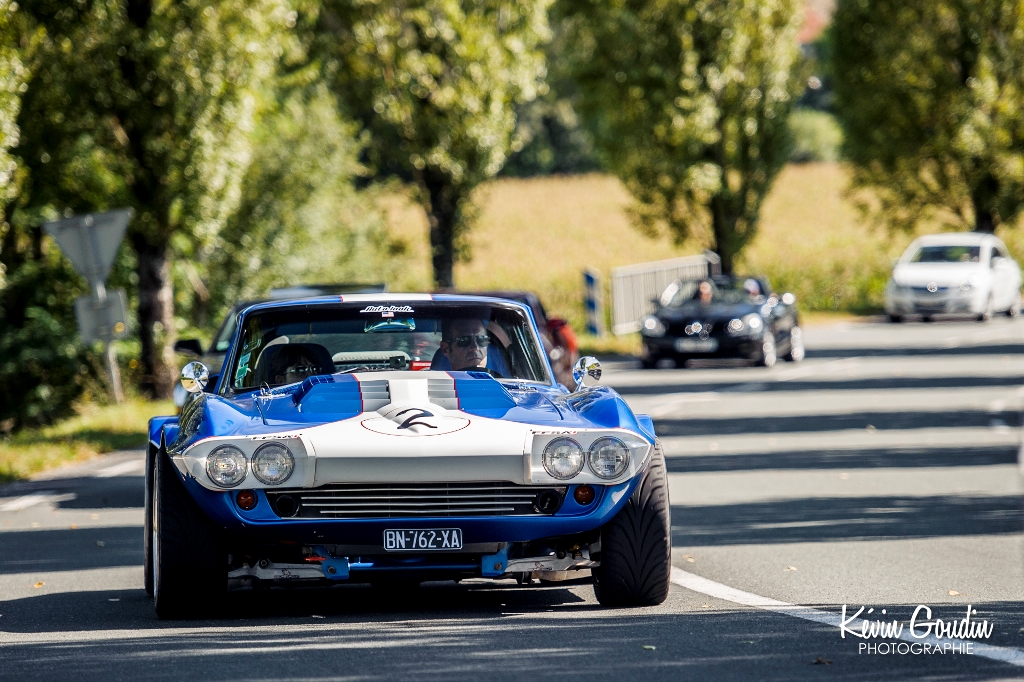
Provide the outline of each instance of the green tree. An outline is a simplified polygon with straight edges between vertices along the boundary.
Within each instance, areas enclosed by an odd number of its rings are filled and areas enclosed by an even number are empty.
[[[242,195],[239,207],[220,232],[203,276],[210,293],[214,321],[234,302],[265,296],[270,288],[305,283],[353,281],[386,281],[403,246],[388,239],[382,215],[374,206],[372,191],[355,189],[355,182],[364,171],[357,159],[364,145],[356,136],[356,124],[341,120],[333,96],[319,83],[282,94],[274,110],[264,115],[254,134],[254,158],[242,182]]]
[[[844,154],[854,165],[853,186],[874,189],[876,217],[891,227],[912,229],[922,220],[936,219],[950,226],[993,232],[998,225],[1013,222],[1024,206],[1024,1],[1011,0],[840,0],[835,17],[834,66],[835,110],[845,132]]]
[[[580,93],[579,109],[589,124],[606,166],[621,179],[636,201],[635,215],[640,226],[651,231],[664,224],[679,241],[693,235],[712,244],[721,257],[723,270],[730,272],[736,255],[756,232],[761,205],[788,153],[788,114],[803,85],[798,77],[799,49],[795,36],[800,23],[799,0],[561,0],[555,8],[574,49],[567,52]]]
[[[137,211],[127,236],[136,257],[139,332],[145,376],[143,388],[158,396],[169,396],[175,376],[173,344],[175,333],[171,255],[212,243],[239,202],[240,181],[250,161],[250,139],[263,89],[283,51],[279,38],[296,19],[283,0],[182,0],[173,3],[148,0],[97,0],[73,4],[59,0],[35,0],[25,9],[46,35],[29,67],[34,76],[24,96],[19,122],[23,136],[18,151],[29,174],[20,202],[27,219],[36,221],[59,212],[71,214],[129,205]]]
[[[323,0],[318,29],[329,80],[344,109],[371,133],[368,157],[377,172],[413,181],[429,218],[434,280],[439,287],[450,287],[461,238],[472,219],[471,191],[482,181],[495,175],[502,168],[513,141],[516,103],[533,99],[543,87],[544,61],[540,45],[548,36],[547,0],[483,0],[466,4],[449,0]]]

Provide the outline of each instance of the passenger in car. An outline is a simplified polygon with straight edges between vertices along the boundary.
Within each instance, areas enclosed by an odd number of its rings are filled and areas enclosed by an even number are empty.
[[[470,318],[456,318],[442,320],[442,339],[440,343],[440,349],[449,362],[453,371],[469,370],[486,367],[487,351],[490,341],[486,328],[482,320]]]

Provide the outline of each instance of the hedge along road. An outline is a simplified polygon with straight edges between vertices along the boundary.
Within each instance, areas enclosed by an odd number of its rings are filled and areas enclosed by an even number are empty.
[[[235,594],[220,620],[167,622],[157,620],[141,583],[141,454],[118,453],[0,490],[0,679],[185,679],[458,679],[529,680],[570,677],[680,679],[918,678],[985,679],[1020,677],[1024,644],[1024,526],[1017,458],[1024,391],[1024,322],[1000,319],[987,324],[951,322],[900,325],[857,323],[806,330],[808,360],[773,368],[717,367],[641,371],[625,365],[609,366],[604,377],[639,411],[651,412],[667,449],[673,507],[675,584],[665,605],[649,609],[613,610],[598,607],[588,584],[562,584],[526,589],[509,582],[432,583],[410,592],[384,592],[356,585],[327,590]],[[909,636],[906,624],[919,604],[931,607],[931,619],[962,620],[969,603],[993,632],[966,653],[902,653],[860,649],[879,642],[948,644]],[[863,640],[839,630],[843,604],[849,616],[905,621],[901,640]]]

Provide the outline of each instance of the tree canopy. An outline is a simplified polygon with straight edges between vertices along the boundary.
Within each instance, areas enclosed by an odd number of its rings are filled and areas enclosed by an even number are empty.
[[[513,144],[516,102],[533,99],[543,87],[545,68],[540,44],[548,37],[547,0],[484,0],[467,4],[448,0],[397,0],[385,3],[372,0],[324,0],[319,23],[320,45],[325,53],[329,82],[344,109],[370,132],[368,155],[378,174],[392,174],[414,181],[429,218],[434,280],[439,287],[450,287],[460,238],[471,220],[470,194],[475,186],[499,172]]]
[[[834,21],[843,29],[834,31],[834,79],[836,112],[845,131],[844,153],[854,165],[854,186],[873,188],[875,214],[890,227],[912,229],[922,221],[936,219],[950,226],[992,232],[998,225],[1013,222],[1024,206],[1024,2],[1015,0],[840,0]]]
[[[23,137],[19,150],[29,173],[20,202],[29,221],[61,213],[78,213],[129,205],[137,211],[128,233],[136,257],[139,329],[146,388],[157,395],[169,396],[176,372],[171,347],[175,334],[170,267],[171,239],[183,250],[190,244],[206,244],[213,240],[239,202],[240,181],[250,161],[251,137],[263,84],[272,73],[283,50],[279,37],[296,19],[283,0],[186,0],[169,4],[140,0],[100,0],[87,4],[71,4],[57,0],[38,0],[26,11],[46,34],[29,67],[33,77],[24,97],[19,121]]]
[[[730,271],[735,256],[755,234],[762,202],[788,154],[787,114],[802,87],[796,75],[800,49],[795,38],[800,19],[798,0],[620,0],[562,0],[556,8],[573,48],[567,51],[580,92],[579,107],[587,120],[610,171],[616,173],[636,200],[636,215],[641,225],[653,230],[664,224],[680,240],[693,235],[712,244],[722,257],[723,270]]]

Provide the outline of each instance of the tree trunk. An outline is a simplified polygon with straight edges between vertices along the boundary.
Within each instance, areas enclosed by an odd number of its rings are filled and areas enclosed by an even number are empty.
[[[733,275],[733,264],[736,253],[735,246],[735,219],[728,216],[724,200],[716,198],[711,200],[711,208],[715,241],[714,249],[721,259],[721,271],[723,275]]]
[[[978,232],[994,233],[996,226],[996,216],[991,207],[998,193],[998,181],[990,175],[984,178],[972,191],[972,202],[975,213],[975,223],[974,230]]]
[[[176,377],[175,357],[173,346],[176,334],[173,311],[173,291],[167,243],[153,245],[139,235],[132,239],[137,256],[138,292],[138,317],[143,375],[140,387],[145,395],[159,399],[171,398]]]
[[[426,191],[430,203],[427,209],[434,283],[437,288],[450,288],[454,287],[453,270],[455,258],[455,248],[454,243],[457,225],[459,197],[457,192],[444,176],[425,174],[422,183]]]

